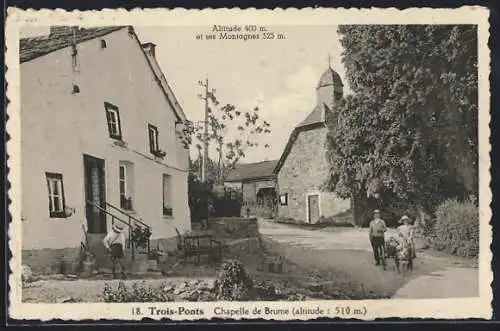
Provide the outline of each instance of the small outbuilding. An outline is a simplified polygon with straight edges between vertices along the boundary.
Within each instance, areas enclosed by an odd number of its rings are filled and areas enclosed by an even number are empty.
[[[237,187],[241,189],[243,202],[243,214],[249,212],[253,215],[264,217],[274,217],[276,207],[277,197],[276,185],[277,177],[274,171],[279,160],[271,160],[253,163],[246,163],[236,164],[235,167],[229,174],[225,180],[225,185],[233,187]]]

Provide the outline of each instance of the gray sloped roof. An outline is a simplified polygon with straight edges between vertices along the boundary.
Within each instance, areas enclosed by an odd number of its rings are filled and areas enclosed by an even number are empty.
[[[274,173],[278,173],[284,163],[290,152],[300,132],[305,131],[317,129],[325,126],[325,118],[324,113],[329,111],[327,105],[317,105],[313,110],[305,119],[296,126],[290,135],[286,145],[282,154],[274,169]]]
[[[235,167],[229,174],[225,180],[227,182],[238,182],[248,180],[263,178],[268,178],[274,176],[274,170],[279,160],[271,160],[269,161],[265,161],[253,163],[244,163],[236,164]]]
[[[64,48],[70,46],[73,40],[73,31],[69,29],[58,29],[49,35],[25,38],[20,39],[20,63],[25,62]],[[115,31],[125,28],[124,26],[114,26],[112,27],[80,28],[76,29],[76,42],[79,43],[106,35]]]
[[[186,118],[182,108],[167,81],[155,58],[150,56],[142,49],[142,45],[135,33],[132,26],[118,26],[106,27],[84,28],[76,28],[74,33],[70,26],[51,29],[50,35],[25,38],[20,39],[20,63],[29,61],[53,52],[70,46],[75,38],[77,44],[83,42],[107,35],[113,32],[126,28],[130,29],[130,33],[134,36],[138,43],[138,47],[143,51],[150,67],[167,100],[171,105],[178,120],[185,120]]]
[[[325,111],[324,107],[326,106],[322,105],[317,105],[313,110],[303,121],[299,123],[296,127],[302,127],[318,123],[323,123],[324,120],[323,113]]]
[[[321,76],[317,86],[317,88],[325,86],[333,85],[333,86],[338,88],[343,87],[343,84],[339,74],[330,67],[321,75]]]

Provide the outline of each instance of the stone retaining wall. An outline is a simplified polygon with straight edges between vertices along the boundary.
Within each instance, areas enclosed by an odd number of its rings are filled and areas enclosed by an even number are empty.
[[[56,249],[22,250],[22,264],[30,267],[34,274],[48,274],[71,273],[76,273],[79,263],[80,247],[68,247],[70,248]]]
[[[213,233],[214,237],[220,239],[232,239],[253,238],[259,236],[257,218],[231,217],[222,217],[220,218],[213,218],[209,219],[207,226],[209,230]]]

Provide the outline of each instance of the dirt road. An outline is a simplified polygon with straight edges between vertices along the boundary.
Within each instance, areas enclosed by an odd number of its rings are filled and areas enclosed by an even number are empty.
[[[369,287],[383,290],[395,298],[430,298],[469,297],[478,295],[478,268],[466,267],[463,261],[446,255],[438,256],[418,250],[414,270],[402,276],[396,272],[394,262],[390,260],[386,271],[374,264],[374,259],[368,237],[367,229],[357,228],[340,228],[306,229],[291,225],[279,224],[264,220],[259,221],[260,232],[267,248],[302,266],[321,271],[333,270],[345,273]]]

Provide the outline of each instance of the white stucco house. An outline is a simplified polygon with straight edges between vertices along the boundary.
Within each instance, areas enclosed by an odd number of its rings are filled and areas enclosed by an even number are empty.
[[[93,248],[98,250],[102,239],[113,223],[123,221],[152,229],[152,246],[175,239],[176,229],[183,231],[190,229],[190,216],[188,204],[188,153],[176,132],[186,117],[160,68],[155,56],[155,44],[141,43],[132,27],[77,28],[65,27],[51,27],[50,35],[20,39],[21,142],[21,162],[22,263],[40,272],[54,272],[60,262],[77,253],[86,232]]]

